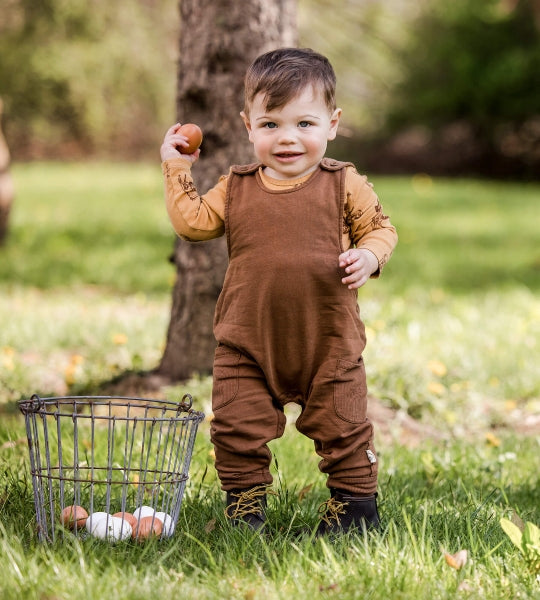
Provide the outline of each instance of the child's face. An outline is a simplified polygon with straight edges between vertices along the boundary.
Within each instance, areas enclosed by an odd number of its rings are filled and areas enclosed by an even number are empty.
[[[251,104],[249,118],[241,112],[258,160],[264,164],[266,175],[278,179],[294,179],[308,174],[316,168],[326,151],[327,141],[335,138],[341,112],[341,108],[331,112],[325,102],[321,90],[309,85],[297,96],[285,105],[270,111],[265,109],[264,94],[258,93]]]

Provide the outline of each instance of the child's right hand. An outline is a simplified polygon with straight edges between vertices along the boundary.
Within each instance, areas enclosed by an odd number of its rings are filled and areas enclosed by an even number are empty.
[[[177,133],[181,126],[180,122],[169,128],[166,133],[160,149],[160,155],[162,161],[181,157],[191,161],[193,163],[199,158],[200,150],[199,148],[192,154],[182,154],[179,148],[188,146],[188,142],[186,136]]]

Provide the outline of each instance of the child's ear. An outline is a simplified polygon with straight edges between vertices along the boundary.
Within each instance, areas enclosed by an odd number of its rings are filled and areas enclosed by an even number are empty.
[[[251,132],[252,134],[251,124],[249,118],[244,111],[240,111],[240,115],[248,132],[249,138],[251,142]]]
[[[337,134],[337,130],[339,125],[339,121],[342,113],[342,108],[336,108],[331,117],[330,122],[330,127],[327,140],[334,140]]]

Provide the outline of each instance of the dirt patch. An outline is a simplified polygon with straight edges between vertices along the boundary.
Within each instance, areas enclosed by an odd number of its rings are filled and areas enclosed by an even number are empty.
[[[376,398],[370,398],[368,406],[368,415],[374,426],[376,438],[385,444],[391,442],[396,442],[403,446],[415,448],[427,439],[446,439],[450,436],[448,432],[444,432],[430,425],[417,420],[413,418],[403,411],[396,410],[385,405]]]
[[[165,387],[172,385],[172,383],[169,379],[151,371],[139,373],[128,372],[110,381],[104,382],[100,385],[99,392],[101,394],[116,396],[153,398],[157,399],[165,397],[163,391]]]

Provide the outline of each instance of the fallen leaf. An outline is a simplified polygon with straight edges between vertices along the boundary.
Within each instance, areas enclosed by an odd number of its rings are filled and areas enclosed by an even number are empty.
[[[206,525],[204,529],[205,533],[209,534],[211,532],[215,529],[216,525],[216,519],[214,518],[215,519],[211,519]]]
[[[510,520],[513,523],[523,532],[525,528],[525,524],[523,520],[515,513],[513,513]]]
[[[300,503],[311,490],[313,486],[313,484],[310,484],[301,489],[298,495],[298,501],[300,501]]]
[[[504,404],[504,407],[507,412],[511,412],[517,409],[517,402],[514,400],[506,400]]]
[[[446,561],[449,566],[459,571],[467,562],[468,556],[468,551],[465,549],[463,549],[454,554],[450,554],[444,550],[444,556]]]
[[[444,385],[439,382],[435,381],[432,381],[428,383],[427,388],[429,392],[435,395],[443,395],[446,389]]]
[[[430,360],[428,363],[428,367],[431,372],[435,375],[439,377],[444,377],[447,373],[447,367],[441,361],[437,360]]]
[[[18,445],[22,445],[27,443],[27,439],[25,438],[19,438],[19,439],[12,441],[14,440],[4,442],[0,447],[1,450],[13,448],[17,446]]]
[[[491,432],[487,432],[485,436],[486,442],[490,445],[494,447],[496,447],[500,446],[501,442],[501,440]]]

